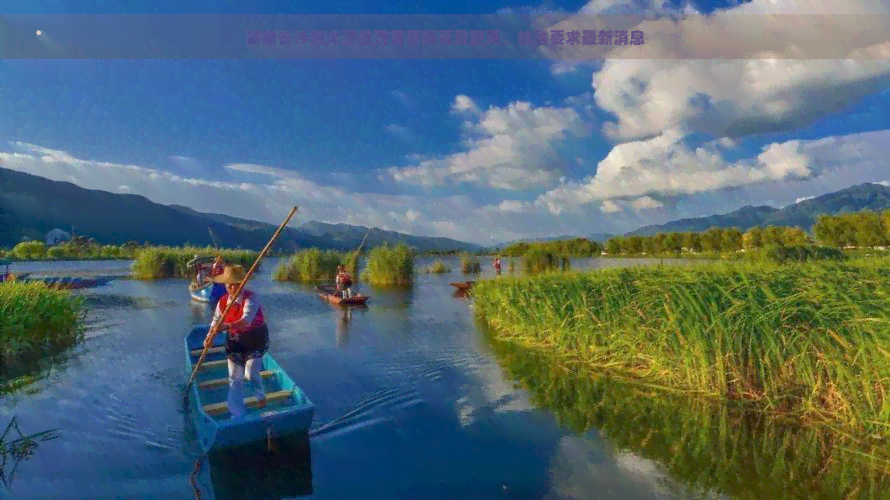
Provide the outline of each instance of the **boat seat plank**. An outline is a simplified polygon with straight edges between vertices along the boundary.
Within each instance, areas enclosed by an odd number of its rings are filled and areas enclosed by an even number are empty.
[[[226,402],[206,405],[202,408],[206,414],[210,416],[216,416],[228,413],[229,410]],[[265,394],[266,396],[267,404],[283,400],[293,396],[293,392],[290,390],[284,390]],[[257,399],[254,397],[249,397],[244,399],[245,405],[249,407],[255,407],[257,403]]]
[[[198,370],[202,371],[217,369],[222,368],[227,368],[228,364],[226,358],[221,360],[211,361],[207,361],[203,362]]]
[[[206,381],[198,384],[199,389],[211,389],[228,385],[228,378],[220,378]],[[275,375],[275,372],[271,370],[265,370],[260,372],[261,378],[269,378]]]
[[[224,345],[219,347],[213,347],[207,350],[207,355],[221,353],[225,353],[225,349]],[[202,353],[203,349],[191,349],[191,355],[198,356]]]

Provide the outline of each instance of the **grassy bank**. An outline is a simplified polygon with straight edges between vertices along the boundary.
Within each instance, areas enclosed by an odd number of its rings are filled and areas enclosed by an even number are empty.
[[[204,248],[188,247],[179,248],[167,247],[152,247],[139,250],[136,254],[132,268],[134,278],[145,280],[176,278],[183,278],[190,279],[194,278],[188,270],[188,262],[193,259],[195,255],[210,256],[221,255],[229,265],[241,265],[247,270],[252,266],[260,252],[241,250],[218,250],[211,247]]]
[[[413,284],[414,276],[414,256],[410,248],[404,245],[392,246],[385,245],[374,248],[369,254],[366,266],[362,273],[362,278],[370,284],[380,286],[405,286]]]
[[[683,495],[688,498],[716,498],[715,492],[726,498],[755,500],[768,498],[777,500],[883,498],[890,487],[890,453],[882,441],[862,441],[828,430],[772,420],[730,405],[712,404],[604,377],[562,357],[549,356],[536,349],[527,349],[514,343],[492,340],[491,344],[507,377],[519,383],[529,392],[534,403],[553,412],[561,424],[580,434],[595,428],[610,449],[620,453],[631,452],[638,457],[656,462],[674,479],[695,491],[713,493],[709,495]]]
[[[287,260],[281,263],[273,272],[273,279],[280,281],[286,281],[300,283],[315,283],[325,281],[333,282],[336,277],[337,268],[344,264],[352,277],[357,277],[358,259],[354,251],[347,253],[332,251],[324,251],[317,249],[308,249],[296,253]]]
[[[756,408],[793,418],[885,433],[890,429],[890,401],[883,396],[890,387],[890,266],[890,259],[863,259],[842,263],[772,265],[740,263],[703,265],[686,268],[626,268],[479,282],[474,289],[476,310],[497,332],[497,337],[535,346],[591,368],[708,397],[744,401]]]
[[[91,260],[132,260],[140,248],[136,246],[103,245],[88,243],[67,243],[48,247],[41,241],[21,242],[13,248],[6,251],[0,250],[0,258],[15,261],[68,261]]]
[[[41,283],[17,283],[13,282],[0,285],[0,359],[0,363],[26,353],[32,353],[48,347],[70,345],[82,336],[81,320],[85,309],[82,300],[68,292],[51,290]]]

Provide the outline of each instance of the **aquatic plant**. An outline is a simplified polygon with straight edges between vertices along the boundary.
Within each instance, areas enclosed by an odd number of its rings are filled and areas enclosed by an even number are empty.
[[[24,352],[34,351],[48,346],[72,344],[83,335],[82,321],[85,310],[82,299],[67,292],[49,289],[42,283],[22,283],[13,282],[0,285],[0,363]]]
[[[241,265],[247,270],[252,266],[260,252],[245,250],[217,249],[210,247],[203,248],[191,247],[149,247],[138,250],[132,268],[134,278],[145,280],[180,278],[193,279],[192,271],[188,268],[188,264],[196,254],[203,256],[212,256],[221,255],[229,265]]]
[[[462,273],[467,274],[477,274],[481,272],[481,264],[478,258],[466,253],[462,255],[461,262],[461,269]]]
[[[443,261],[437,260],[432,264],[425,269],[426,273],[431,274],[446,274],[452,271]]]
[[[508,378],[518,382],[530,393],[534,403],[553,412],[562,425],[580,434],[595,428],[614,454],[630,452],[639,457],[657,462],[673,479],[692,491],[682,496],[689,498],[715,498],[714,493],[722,494],[723,498],[784,500],[818,498],[842,499],[847,498],[880,499],[890,490],[890,453],[881,439],[859,440],[823,427],[815,428],[767,418],[763,415],[744,411],[742,407],[686,398],[681,395],[606,377],[577,363],[511,342],[504,342],[488,338]]]
[[[414,276],[414,258],[412,250],[404,245],[392,246],[382,245],[370,251],[367,259],[367,263],[362,273],[362,278],[370,284],[380,286],[401,286],[413,284]]]
[[[41,443],[58,438],[59,434],[57,430],[45,431],[26,436],[22,432],[15,417],[13,417],[0,437],[0,469],[0,478],[7,488],[11,486],[16,469],[20,463],[32,457]],[[13,436],[12,431],[17,433],[18,437]],[[7,473],[7,468],[11,465],[11,469]]]
[[[547,350],[581,365],[706,397],[743,401],[755,408],[809,422],[819,422],[863,431],[886,433],[890,414],[890,400],[885,395],[890,388],[890,259],[858,259],[845,263],[805,263],[784,265],[717,263],[685,268],[624,268],[478,282],[474,288],[475,311],[496,330],[498,338],[511,339]]]
[[[541,247],[534,247],[522,256],[523,266],[526,273],[535,274],[545,272],[562,270],[565,271],[570,268],[570,261],[568,257],[556,253],[551,250]]]
[[[280,281],[287,281],[301,283],[311,283],[325,281],[335,281],[337,269],[340,265],[346,265],[352,277],[356,276],[355,269],[359,260],[354,257],[354,253],[344,253],[332,251],[325,251],[312,248],[297,252],[288,259],[280,264],[273,272],[273,279]]]

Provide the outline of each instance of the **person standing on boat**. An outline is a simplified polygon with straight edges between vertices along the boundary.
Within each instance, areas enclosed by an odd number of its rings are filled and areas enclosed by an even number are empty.
[[[221,256],[217,256],[210,270],[209,276],[212,278],[221,275],[224,271],[226,264],[225,260]]]
[[[495,260],[493,266],[495,270],[497,275],[501,275],[501,262],[498,256]]]
[[[347,272],[345,266],[338,266],[336,282],[337,286],[337,291],[342,298],[349,298],[352,296],[351,285],[352,287],[352,282],[351,278]]]
[[[222,322],[222,328],[228,332],[225,349],[227,355],[229,379],[229,392],[227,404],[232,415],[237,418],[243,416],[247,410],[244,401],[244,386],[245,380],[253,386],[255,396],[258,402],[257,408],[265,407],[266,400],[261,378],[262,360],[269,347],[270,337],[263,309],[255,293],[244,288],[224,319],[222,315],[245,276],[243,266],[225,266],[221,274],[212,278],[213,282],[225,285],[226,293],[218,301],[211,325],[211,332],[218,323]],[[206,349],[212,346],[213,340],[208,333],[204,343]]]

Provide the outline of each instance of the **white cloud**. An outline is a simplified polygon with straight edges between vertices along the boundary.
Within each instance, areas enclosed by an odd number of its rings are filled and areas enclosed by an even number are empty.
[[[603,132],[616,141],[631,141],[655,136],[666,130],[678,128],[712,134],[717,137],[734,137],[800,128],[825,115],[842,110],[864,97],[890,87],[890,28],[882,16],[890,13],[890,4],[881,0],[757,0],[707,16],[693,13],[681,21],[666,18],[640,22],[643,18],[588,17],[593,13],[639,14],[642,7],[652,13],[654,2],[636,2],[619,7],[597,0],[585,7],[577,16],[552,27],[556,29],[620,29],[634,26],[649,37],[644,45],[614,48],[600,70],[594,74],[592,83],[598,107],[615,115],[618,121],[604,125]],[[566,46],[557,53],[548,46],[549,56],[568,60],[591,59],[582,55],[591,47]],[[804,15],[829,13],[868,14],[872,16],[839,16],[808,18]],[[669,14],[663,8],[655,14]],[[618,26],[623,21],[631,26]]]
[[[438,159],[425,160],[412,167],[394,168],[388,172],[394,179],[403,183],[427,186],[443,185],[447,182],[460,183],[471,183],[503,189],[516,190],[545,187],[551,185],[557,177],[553,173],[563,160],[555,150],[556,146],[569,136],[583,137],[588,131],[583,121],[576,111],[570,108],[536,107],[527,102],[515,102],[504,108],[493,107],[479,116],[477,123],[469,122],[464,126],[481,137],[465,140],[469,150]]]
[[[877,180],[886,175],[885,159],[890,155],[890,130],[808,140],[769,144],[757,157],[730,162],[725,161],[723,154],[729,144],[717,140],[694,148],[677,132],[644,141],[616,146],[600,164],[596,175],[582,181],[566,183],[538,197],[530,206],[546,208],[553,214],[582,214],[590,211],[589,205],[597,205],[604,214],[629,210],[664,209],[659,214],[672,218],[704,216],[734,210],[746,204],[783,206],[865,182]],[[672,203],[686,206],[668,211],[651,195],[673,198]],[[731,198],[721,189],[726,188],[736,188],[737,192]]]
[[[815,196],[804,196],[806,197],[801,197],[797,198],[794,202],[795,204],[815,198]]]
[[[452,111],[456,113],[471,112],[477,112],[481,111],[476,102],[469,97],[465,95],[457,95],[454,100],[452,104]]]
[[[728,163],[722,154],[732,145],[724,141],[714,141],[694,147],[681,131],[671,130],[657,137],[641,141],[616,145],[599,164],[595,175],[582,181],[565,183],[539,197],[540,202],[559,206],[561,211],[577,209],[590,202],[626,198],[640,198],[634,208],[656,208],[653,200],[642,200],[649,195],[679,196],[773,181],[805,179],[817,174],[819,165],[801,151],[799,141],[768,145],[757,158]]]

